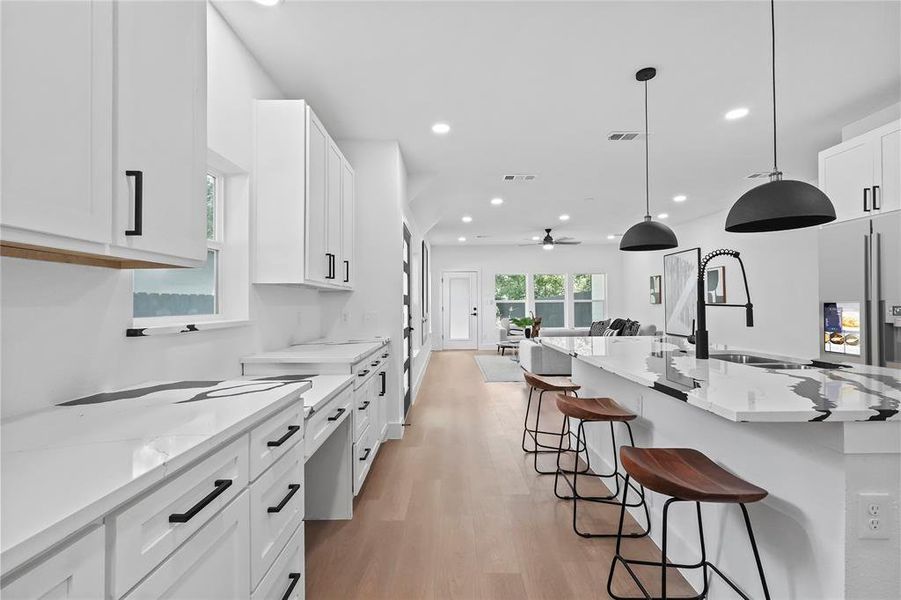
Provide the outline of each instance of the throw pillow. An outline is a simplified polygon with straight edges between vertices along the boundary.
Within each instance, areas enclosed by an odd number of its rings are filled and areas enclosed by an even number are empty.
[[[620,334],[620,330],[610,328],[605,331],[604,330],[603,336],[606,337],[610,337],[617,336]]]
[[[602,321],[596,321],[591,323],[589,334],[591,336],[602,336],[609,326],[611,322],[611,319],[607,319]]]

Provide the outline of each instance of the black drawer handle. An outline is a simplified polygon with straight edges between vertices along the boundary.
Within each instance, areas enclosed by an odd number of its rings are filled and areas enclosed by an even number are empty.
[[[327,418],[328,421],[335,421],[347,410],[344,408],[338,408],[336,414]]]
[[[863,211],[866,212],[870,212],[871,209],[869,208],[868,199],[868,192],[871,190],[868,188],[864,188],[863,191]]]
[[[328,272],[324,279],[335,279],[334,267],[335,267],[334,261],[335,255],[331,253],[326,253],[327,263],[327,268]]]
[[[291,573],[287,576],[291,582],[281,600],[289,600],[291,596],[294,589],[298,583],[301,577],[301,573]]]
[[[381,362],[377,360],[372,362],[371,362],[370,366],[373,367],[375,367],[379,365],[380,363]]]
[[[346,283],[350,282],[349,281],[349,260],[344,260],[345,270],[345,276],[343,281]]]
[[[186,523],[204,508],[211,503],[220,495],[224,492],[232,485],[233,481],[229,479],[220,479],[214,481],[214,490],[202,499],[185,513],[175,513],[169,515],[169,523]]]
[[[384,354],[380,357],[384,359],[388,358],[389,354],[387,353]]]
[[[379,374],[381,378],[381,390],[378,396],[385,396],[387,389],[387,378],[386,373],[387,372],[383,371]]]
[[[880,186],[876,185],[871,189],[873,189],[872,196],[873,210],[877,210],[881,209],[881,200],[878,204],[877,201],[880,196]]]
[[[367,400],[359,407],[358,406],[358,410],[363,411],[367,409],[370,404],[370,402],[371,401]]]
[[[125,230],[125,236],[142,236],[143,198],[143,172],[138,170],[126,170],[126,177],[134,177],[135,182],[134,201],[134,228]]]
[[[365,450],[363,454],[360,458],[359,460],[362,461],[366,461],[368,458],[370,454],[372,449],[370,448],[365,448]]]
[[[300,489],[300,484],[288,484],[289,491],[285,497],[275,506],[271,506],[267,508],[267,513],[276,513],[280,512],[291,499]]]
[[[360,377],[363,377],[369,373],[371,371],[368,369],[366,369],[358,373],[359,378]]]
[[[276,447],[280,446],[292,436],[300,430],[300,426],[296,425],[288,426],[288,431],[282,437],[277,440],[267,442],[267,447]]]

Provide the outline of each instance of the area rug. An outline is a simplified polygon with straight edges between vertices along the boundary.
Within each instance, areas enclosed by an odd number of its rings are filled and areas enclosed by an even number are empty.
[[[523,372],[518,362],[512,356],[486,355],[475,355],[474,358],[481,371],[486,382],[523,382]]]

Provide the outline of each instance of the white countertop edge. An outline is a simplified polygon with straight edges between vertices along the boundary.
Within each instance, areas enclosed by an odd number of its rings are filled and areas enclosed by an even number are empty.
[[[298,382],[301,386],[289,394],[254,413],[170,460],[160,464],[122,487],[52,525],[0,553],[1,576],[5,576],[96,522],[137,496],[143,494],[167,477],[191,465],[215,449],[240,436],[257,424],[296,402],[312,385],[308,382]]]
[[[253,322],[248,319],[218,320],[204,321],[192,321],[187,318],[181,321],[165,324],[155,324],[143,325],[133,322],[131,327],[126,329],[126,336],[131,338],[152,337],[163,335],[176,335],[247,326]]]
[[[322,398],[317,400],[313,406],[305,405],[310,411],[307,417],[311,416],[320,410],[346,389],[353,386],[354,379],[353,376],[348,376],[347,381],[336,386],[329,390]],[[315,379],[313,383],[315,384]]]
[[[253,355],[245,356],[240,359],[243,364],[336,364],[355,363],[383,348],[391,342],[388,340],[370,340],[366,341],[350,341],[345,344],[372,344],[372,348],[354,355],[347,355],[339,358],[333,357],[315,357],[316,350],[312,349],[305,355],[291,356],[292,349],[301,348],[306,344],[300,344],[277,350]],[[346,343],[323,343],[323,345],[332,347],[341,345]],[[299,353],[301,350],[293,350]],[[312,343],[308,345],[316,345]]]

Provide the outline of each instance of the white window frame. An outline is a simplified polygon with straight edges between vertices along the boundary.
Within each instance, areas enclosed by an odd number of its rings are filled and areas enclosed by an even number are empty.
[[[497,306],[498,302],[497,297],[497,286],[496,279],[497,275],[515,276],[521,275],[525,277],[525,282],[526,286],[524,299],[520,301],[519,300],[501,301],[506,303],[522,302],[524,306],[524,315],[528,317],[530,310],[530,301],[529,303],[530,293],[531,276],[529,273],[509,272],[494,272],[493,285],[494,289],[493,300],[495,307],[495,316],[497,313]],[[502,315],[501,317],[495,317],[496,319],[501,318],[508,318]]]
[[[609,303],[608,292],[608,277],[606,273],[594,272],[595,273],[580,272],[568,274],[569,285],[568,286],[568,304],[570,308],[570,314],[569,327],[574,328],[581,326],[575,325],[575,307],[577,303],[592,303],[599,300],[587,299],[576,299],[574,289],[575,275],[604,276],[604,282],[603,286],[604,296],[603,300],[604,310],[601,320],[608,318]],[[584,324],[581,327],[586,327]]]
[[[608,291],[609,275],[604,272],[597,272],[589,273],[582,271],[575,273],[522,272],[516,273],[506,271],[493,273],[495,277],[499,275],[524,275],[526,279],[526,287],[524,304],[526,316],[536,313],[536,304],[543,303],[564,302],[564,323],[562,327],[570,329],[575,328],[575,303],[580,302],[594,302],[594,300],[576,300],[574,289],[575,274],[604,275],[604,319],[608,318],[609,312],[609,300]],[[540,300],[535,298],[534,275],[555,275],[564,277],[564,300]],[[495,278],[494,301],[497,306],[496,291],[496,280]]]
[[[571,297],[571,292],[570,277],[568,273],[555,273],[539,272],[530,274],[528,281],[531,286],[527,285],[527,296],[532,300],[532,312],[537,315],[537,305],[542,304],[563,303],[564,318],[563,325],[559,326],[553,326],[542,324],[542,327],[556,327],[569,328],[571,323],[571,317],[569,308]],[[562,299],[538,299],[535,297],[534,280],[535,275],[558,276],[563,276],[564,295]]]

